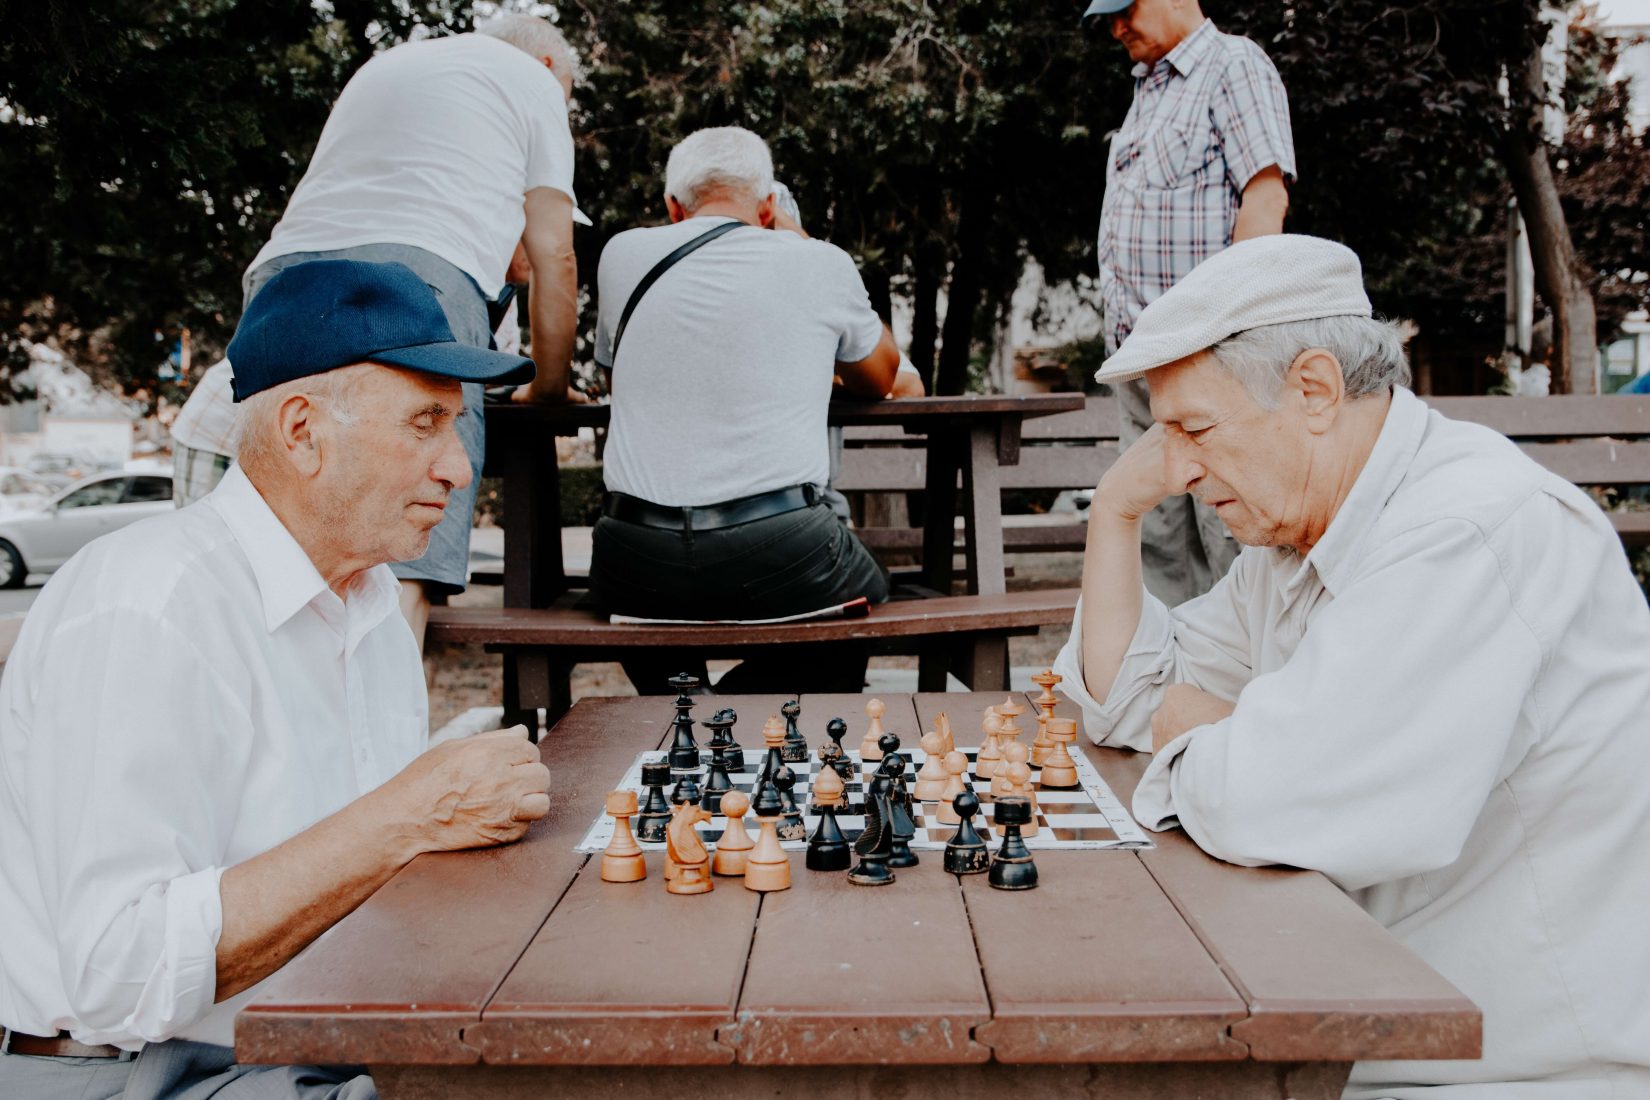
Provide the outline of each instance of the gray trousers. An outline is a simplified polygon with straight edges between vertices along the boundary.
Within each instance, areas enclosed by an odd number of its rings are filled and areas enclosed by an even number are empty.
[[[1186,495],[1169,498],[1142,519],[1142,560],[1145,587],[1171,608],[1207,592],[1229,569],[1241,549],[1213,509]],[[1153,425],[1149,402],[1149,388],[1142,378],[1113,385],[1121,410],[1120,442],[1125,448]]]
[[[235,1064],[232,1048],[180,1040],[147,1044],[133,1060],[50,1058],[9,1054],[0,1056],[0,1097],[19,1100],[280,1100],[377,1100],[377,1089],[363,1067],[245,1066]]]

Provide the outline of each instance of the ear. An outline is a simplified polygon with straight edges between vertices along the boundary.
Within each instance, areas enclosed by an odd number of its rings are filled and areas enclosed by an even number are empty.
[[[774,196],[771,192],[758,203],[757,210],[758,224],[763,228],[772,228],[775,218],[775,203]]]
[[[1286,389],[1298,403],[1306,418],[1308,429],[1315,434],[1324,434],[1333,424],[1345,400],[1345,383],[1341,365],[1332,353],[1322,348],[1308,348],[1300,353],[1292,363],[1287,376]]]
[[[674,196],[667,194],[665,199],[668,215],[672,223],[679,223],[689,216],[687,211]]]
[[[286,454],[294,469],[301,477],[312,478],[318,473],[322,464],[321,442],[317,437],[315,429],[321,418],[320,411],[305,395],[295,394],[281,404],[278,416],[280,438]]]

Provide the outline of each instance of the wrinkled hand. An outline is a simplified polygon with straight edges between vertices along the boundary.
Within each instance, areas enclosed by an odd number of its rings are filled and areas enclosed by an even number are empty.
[[[1170,685],[1165,689],[1163,701],[1153,715],[1152,722],[1153,752],[1160,751],[1164,746],[1190,729],[1226,718],[1235,711],[1235,704],[1188,684],[1178,683]]]
[[[423,754],[382,788],[407,812],[422,851],[452,850],[496,845],[519,839],[532,822],[547,815],[549,808],[549,771],[541,762],[539,749],[527,740],[525,727],[515,726],[441,744]]]
[[[1165,430],[1161,424],[1155,424],[1126,449],[1100,479],[1091,504],[1091,511],[1132,521],[1137,520],[1167,498],[1187,491],[1186,484],[1173,484],[1168,477],[1164,446]]]

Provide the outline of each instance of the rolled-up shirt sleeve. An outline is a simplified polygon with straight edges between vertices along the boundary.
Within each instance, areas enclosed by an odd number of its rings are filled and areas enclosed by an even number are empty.
[[[1142,823],[1157,829],[1177,821],[1202,848],[1225,861],[1247,865],[1286,864],[1322,871],[1349,890],[1445,867],[1457,859],[1489,794],[1522,758],[1534,733],[1519,726],[1518,714],[1543,657],[1538,640],[1517,611],[1498,559],[1475,524],[1448,519],[1403,533],[1382,543],[1336,595],[1316,609],[1297,649],[1282,666],[1256,677],[1242,690],[1231,717],[1183,733],[1153,759],[1137,789],[1133,806]]]
[[[164,622],[125,610],[77,617],[61,623],[42,654],[31,737],[35,744],[50,738],[54,750],[31,753],[25,767],[27,813],[44,826],[32,832],[34,860],[58,946],[57,965],[73,1011],[72,1032],[82,1042],[163,1041],[205,1016],[215,1001],[216,948],[222,928],[221,857],[239,814],[258,812],[222,792],[240,790],[248,762],[249,720],[229,671],[198,650],[192,640]],[[196,678],[156,674],[161,662],[180,662],[199,670]],[[129,645],[137,636],[151,641],[147,648]]]

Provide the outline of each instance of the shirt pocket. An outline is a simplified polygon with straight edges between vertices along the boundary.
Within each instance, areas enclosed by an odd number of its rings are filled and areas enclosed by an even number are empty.
[[[1173,190],[1191,183],[1193,174],[1191,162],[1193,141],[1190,128],[1180,124],[1169,123],[1157,127],[1150,133],[1143,136],[1139,143],[1137,173],[1142,185],[1153,190]]]

